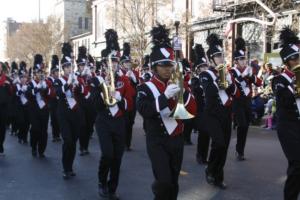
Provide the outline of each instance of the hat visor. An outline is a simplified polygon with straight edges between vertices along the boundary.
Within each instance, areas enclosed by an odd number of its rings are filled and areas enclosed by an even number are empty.
[[[175,62],[173,61],[163,61],[156,63],[155,66],[165,67],[174,66],[175,64]]]

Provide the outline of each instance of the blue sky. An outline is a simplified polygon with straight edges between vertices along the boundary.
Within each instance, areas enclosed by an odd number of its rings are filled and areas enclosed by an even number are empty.
[[[39,0],[0,0],[0,9],[1,7],[0,16],[0,21],[2,21],[9,17],[13,18],[19,22],[26,22],[39,19],[38,18],[38,2]],[[53,5],[55,1],[56,0],[40,0],[41,3],[41,18],[45,18],[52,13],[53,9]]]

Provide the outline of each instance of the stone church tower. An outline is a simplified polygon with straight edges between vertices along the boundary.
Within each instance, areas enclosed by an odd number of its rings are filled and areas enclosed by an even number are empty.
[[[92,30],[92,12],[91,8],[89,4],[86,0],[56,0],[55,4],[54,15],[60,18],[63,26],[65,30],[64,40],[66,41],[70,39],[71,37],[82,34],[93,31]]]

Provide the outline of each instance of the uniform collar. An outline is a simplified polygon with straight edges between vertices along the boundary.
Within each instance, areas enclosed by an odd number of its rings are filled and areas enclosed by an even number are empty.
[[[68,79],[69,78],[65,75],[63,75],[62,78],[67,81]]]
[[[160,80],[157,76],[158,75],[155,75],[151,78],[151,82],[155,84],[154,85],[161,91],[159,92],[165,91],[163,90],[167,87],[167,83],[164,82]]]
[[[293,79],[292,78],[296,75],[286,67],[285,66],[284,72],[282,72],[289,76],[289,78]]]

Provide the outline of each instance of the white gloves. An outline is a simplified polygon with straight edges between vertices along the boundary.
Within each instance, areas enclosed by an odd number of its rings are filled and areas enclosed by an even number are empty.
[[[70,74],[68,78],[67,84],[70,85],[72,84],[77,85],[79,84],[77,78],[75,74]]]
[[[23,85],[21,88],[21,89],[23,92],[27,91],[27,85]]]
[[[83,75],[87,75],[87,76],[91,75],[91,69],[90,71],[89,67],[86,66],[83,71],[82,74]]]
[[[167,98],[168,99],[169,99],[175,96],[180,90],[179,86],[175,84],[172,84],[168,85],[164,93]]]
[[[47,87],[46,81],[43,81],[42,84],[42,88],[44,89],[48,88]]]
[[[100,85],[105,82],[105,81],[102,76],[96,76],[97,80],[99,81],[99,85]]]
[[[127,72],[126,75],[127,76],[135,83],[137,82],[136,78],[133,72],[131,70]]]
[[[119,103],[122,99],[121,95],[119,91],[115,91],[115,94],[114,92],[113,96]]]

